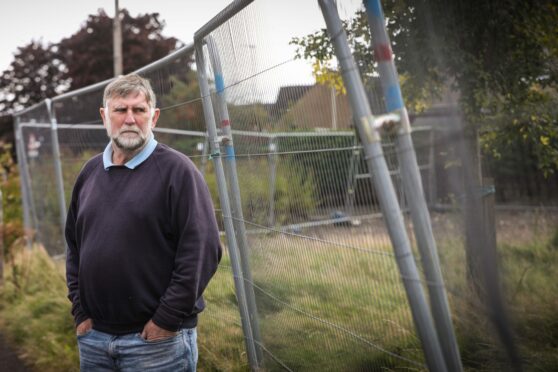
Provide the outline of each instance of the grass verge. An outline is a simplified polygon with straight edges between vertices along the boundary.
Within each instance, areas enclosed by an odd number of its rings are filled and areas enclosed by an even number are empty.
[[[49,256],[43,248],[37,245],[31,250],[26,249],[23,244],[15,244],[11,261],[6,266],[4,285],[1,292],[0,313],[1,325],[7,336],[23,353],[22,358],[36,370],[48,372],[63,371],[78,371],[78,354],[76,349],[73,322],[70,312],[70,304],[66,297],[66,287],[63,272]]]
[[[323,243],[335,241],[339,231],[323,232],[322,240],[303,240],[299,237],[279,234],[258,235],[250,238],[250,256],[264,352],[266,371],[282,370],[281,362],[296,371],[423,370],[420,366],[406,361],[424,362],[393,256],[380,254],[389,251],[389,245],[375,244],[376,255],[349,248],[364,245],[354,233],[339,245]],[[5,282],[0,299],[0,325],[7,335],[24,353],[25,359],[39,371],[76,371],[79,365],[69,301],[67,300],[63,265],[54,262],[39,245],[28,251],[20,244],[6,266]],[[526,242],[503,241],[498,247],[504,288],[518,344],[527,371],[552,371],[558,364],[558,284],[555,273],[558,262],[558,233],[553,237],[546,236]],[[466,371],[510,370],[483,305],[472,300],[466,281],[463,244],[460,239],[439,240],[439,248],[463,361]],[[199,331],[200,371],[248,371],[248,366],[229,257],[226,253],[216,275],[206,292],[207,309],[200,318]]]

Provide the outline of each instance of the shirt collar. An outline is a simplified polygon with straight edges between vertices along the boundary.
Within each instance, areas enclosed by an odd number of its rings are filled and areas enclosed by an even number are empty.
[[[155,139],[152,133],[148,142],[140,152],[134,156],[134,157],[124,164],[124,166],[130,169],[134,169],[142,163],[152,154],[156,147],[158,142]],[[113,152],[112,145],[112,140],[106,147],[103,153],[103,161],[104,169],[108,171],[111,166],[116,166],[112,161],[112,156]]]

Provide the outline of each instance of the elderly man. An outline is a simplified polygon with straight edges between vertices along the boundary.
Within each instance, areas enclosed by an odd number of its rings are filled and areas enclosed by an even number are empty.
[[[118,77],[106,87],[100,113],[111,141],[103,152],[87,162],[76,180],[66,223],[67,257],[67,282],[76,328],[82,371],[195,371],[197,361],[196,329],[198,313],[204,309],[203,293],[222,256],[217,225],[209,192],[201,174],[186,156],[156,141],[152,133],[160,114],[152,88],[147,80],[135,74]]]

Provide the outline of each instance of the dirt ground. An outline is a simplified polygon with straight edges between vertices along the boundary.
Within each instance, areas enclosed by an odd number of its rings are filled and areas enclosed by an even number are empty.
[[[31,369],[27,368],[24,364],[19,358],[15,350],[7,344],[2,334],[0,332],[0,371],[19,372],[31,372]]]

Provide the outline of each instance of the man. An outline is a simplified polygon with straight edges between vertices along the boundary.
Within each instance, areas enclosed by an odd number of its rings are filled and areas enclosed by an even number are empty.
[[[214,210],[206,184],[195,166],[186,156],[156,141],[152,133],[160,114],[154,93],[148,81],[136,74],[118,77],[106,87],[100,113],[110,139],[105,151],[87,162],[76,180],[66,223],[67,257],[67,282],[76,328],[82,371],[195,371],[197,360],[196,330],[197,314],[205,308],[202,294],[221,259],[221,248]]]

